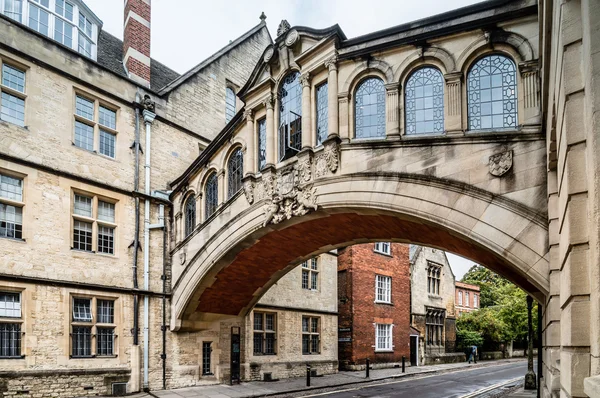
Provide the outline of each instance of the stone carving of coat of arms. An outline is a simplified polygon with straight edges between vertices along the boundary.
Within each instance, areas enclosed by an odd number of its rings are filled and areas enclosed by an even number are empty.
[[[490,173],[494,176],[499,177],[507,173],[511,169],[513,162],[513,154],[512,150],[500,153],[490,156],[489,161],[489,169]]]
[[[265,218],[263,226],[270,224],[277,224],[293,217],[306,215],[311,210],[315,211],[319,208],[316,203],[316,188],[311,184],[301,186],[297,168],[293,167],[289,167],[278,172],[276,180],[276,188],[273,193],[269,203],[264,207]]]

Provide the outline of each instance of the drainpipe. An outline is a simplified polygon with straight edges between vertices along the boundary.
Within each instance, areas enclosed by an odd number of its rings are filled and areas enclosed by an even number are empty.
[[[137,266],[138,262],[139,242],[139,232],[140,202],[138,197],[136,195],[135,202],[135,232],[133,248],[134,248],[132,277],[134,289],[138,289]],[[133,145],[135,146],[135,160],[134,183],[134,192],[138,192],[139,188],[139,164],[140,134],[139,129],[140,115],[139,108],[135,106],[135,140]],[[133,337],[133,343],[135,346],[139,345],[139,301],[138,296],[136,293],[133,298],[134,302]],[[141,103],[141,97],[139,93],[136,93],[136,103]]]
[[[143,115],[146,129],[145,148],[145,188],[146,198],[149,198],[151,194],[150,173],[151,169],[151,127],[156,114],[148,110],[144,110]],[[149,386],[149,297],[145,294],[144,302],[143,357],[143,387],[146,391]],[[149,291],[149,259],[150,237],[150,200],[145,198],[144,231],[144,290]]]

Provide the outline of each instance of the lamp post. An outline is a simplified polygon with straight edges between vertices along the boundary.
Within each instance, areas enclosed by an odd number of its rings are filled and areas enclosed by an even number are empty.
[[[525,390],[536,390],[536,376],[533,369],[533,338],[532,315],[532,308],[533,300],[531,296],[527,296],[528,323],[528,370],[525,377],[525,382],[524,386]]]

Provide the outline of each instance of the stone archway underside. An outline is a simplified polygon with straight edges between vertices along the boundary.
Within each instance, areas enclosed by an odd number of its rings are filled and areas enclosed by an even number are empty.
[[[412,242],[439,248],[467,257],[510,279],[528,292],[539,297],[540,291],[519,269],[510,264],[500,255],[475,243],[435,225],[411,221],[390,215],[366,215],[347,212],[318,217],[277,230],[273,230],[247,246],[236,255],[232,262],[218,273],[213,284],[205,288],[200,297],[196,311],[202,313],[211,313],[227,315],[241,315],[256,303],[262,294],[282,275],[291,269],[290,264],[307,255],[354,243],[379,240],[388,240]]]

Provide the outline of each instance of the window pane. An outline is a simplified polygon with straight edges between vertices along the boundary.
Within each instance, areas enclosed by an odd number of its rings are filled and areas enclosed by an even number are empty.
[[[327,139],[328,133],[328,87],[327,83],[317,86],[316,93],[316,102],[317,110],[316,108],[317,120],[317,135],[316,140],[317,146],[321,144]]]
[[[310,335],[306,334],[303,334],[302,337],[302,350],[303,354],[310,354]]]
[[[263,330],[263,314],[261,313],[255,313],[254,316],[254,330],[262,331]]]
[[[92,45],[90,40],[84,36],[84,34],[80,32],[78,41],[79,45],[78,52],[88,57],[92,57]]]
[[[74,214],[83,216],[88,217],[92,217],[92,198],[77,194],[74,194]]]
[[[12,358],[21,356],[21,324],[0,323],[0,358]]]
[[[29,14],[29,27],[49,37],[49,13],[46,11],[30,3]]]
[[[22,239],[22,208],[0,203],[0,237],[18,239]]]
[[[305,289],[309,289],[309,273],[311,273],[307,270],[302,270],[302,288]]]
[[[94,102],[79,96],[76,96],[76,114],[87,119],[92,120],[94,119]]]
[[[406,84],[405,101],[406,129],[406,134],[443,133],[444,129],[444,103],[443,90],[444,82],[441,72],[437,69],[430,67],[426,67],[418,70],[411,75]]]
[[[205,191],[205,218],[210,217],[216,210],[218,206],[218,178],[215,172],[207,180]]]
[[[243,154],[241,149],[237,149],[231,156],[228,162],[228,197],[230,198],[238,192],[242,188],[243,168]]]
[[[16,293],[0,292],[0,317],[19,318],[21,317],[21,308],[20,293]]]
[[[100,298],[97,302],[97,311],[98,323],[107,323],[111,324],[114,323],[114,301],[110,300],[100,300]]]
[[[54,39],[59,42],[69,47],[73,47],[73,26],[57,17],[55,19],[55,24]]]
[[[314,272],[312,272],[311,275],[311,289],[313,290],[317,290],[318,286],[318,273]]]
[[[113,134],[100,129],[100,143],[99,147],[100,153],[106,156],[113,158],[115,157],[115,146],[116,136]]]
[[[56,0],[56,4],[55,9],[56,13],[62,16],[70,21],[73,21],[73,5],[63,0]]]
[[[114,328],[97,328],[97,334],[96,338],[97,342],[96,354],[99,356],[110,356],[114,355]]]
[[[73,321],[78,322],[92,322],[91,307],[91,299],[75,298],[73,300]]]
[[[258,123],[258,170],[260,171],[266,164],[266,119],[262,118]]]
[[[99,110],[99,122],[100,124],[113,130],[116,130],[116,112],[112,110],[106,108],[100,105]]]
[[[114,228],[102,226],[98,226],[98,252],[108,254],[114,254]]]
[[[302,331],[305,332],[309,332],[309,318],[305,317],[303,317],[302,320]]]
[[[378,78],[369,78],[362,82],[355,93],[355,138],[385,138],[385,88],[382,80]]]
[[[73,326],[72,337],[72,357],[82,357],[91,356],[91,327]]]
[[[194,230],[196,221],[196,197],[192,194],[187,200],[185,206],[185,233],[186,237],[191,234]]]
[[[91,151],[93,150],[94,132],[94,128],[86,124],[76,121],[75,124],[75,146]]]
[[[491,55],[481,59],[474,64],[468,75],[468,112],[469,130],[516,128],[518,123],[517,114],[516,68],[514,62],[507,57],[500,55]]]
[[[279,92],[279,161],[283,160],[295,155],[301,148],[301,138],[302,134],[301,129],[302,107],[302,87],[300,83],[300,74],[297,72],[291,72],[284,80]]]
[[[254,333],[253,340],[253,353],[256,354],[262,354],[263,352],[263,333]]]
[[[311,335],[311,353],[319,353],[319,335]]]
[[[0,197],[12,200],[18,201],[22,201],[22,194],[23,180],[5,175],[0,174]]]
[[[92,24],[90,20],[81,13],[79,15],[79,28],[89,37],[91,37],[92,33]]]
[[[265,346],[264,353],[270,355],[276,354],[275,353],[275,333],[266,333],[265,336]]]
[[[271,331],[275,330],[275,325],[274,321],[275,317],[274,314],[265,314],[265,330],[267,330]]]
[[[77,250],[92,251],[92,225],[93,224],[79,221],[74,221],[74,227],[73,248]]]
[[[317,333],[318,331],[318,318],[311,318],[311,333]]]
[[[315,258],[310,259],[311,265],[311,269],[313,270],[317,270],[318,268],[318,264],[316,256]]]
[[[14,19],[21,23],[22,21],[22,0],[4,0],[4,14],[9,17]]]
[[[115,204],[106,202],[99,200],[98,203],[98,219],[104,221],[111,222],[115,223]]]
[[[24,109],[25,101],[22,99],[2,91],[2,104],[0,114],[0,118],[5,121],[21,126],[24,126]]]
[[[226,107],[225,111],[226,117],[226,123],[228,123],[235,116],[236,112],[236,96],[234,92],[231,88],[226,88]]]
[[[11,66],[7,64],[3,64],[2,69],[2,84],[10,88],[20,92],[25,92],[25,72]]]

